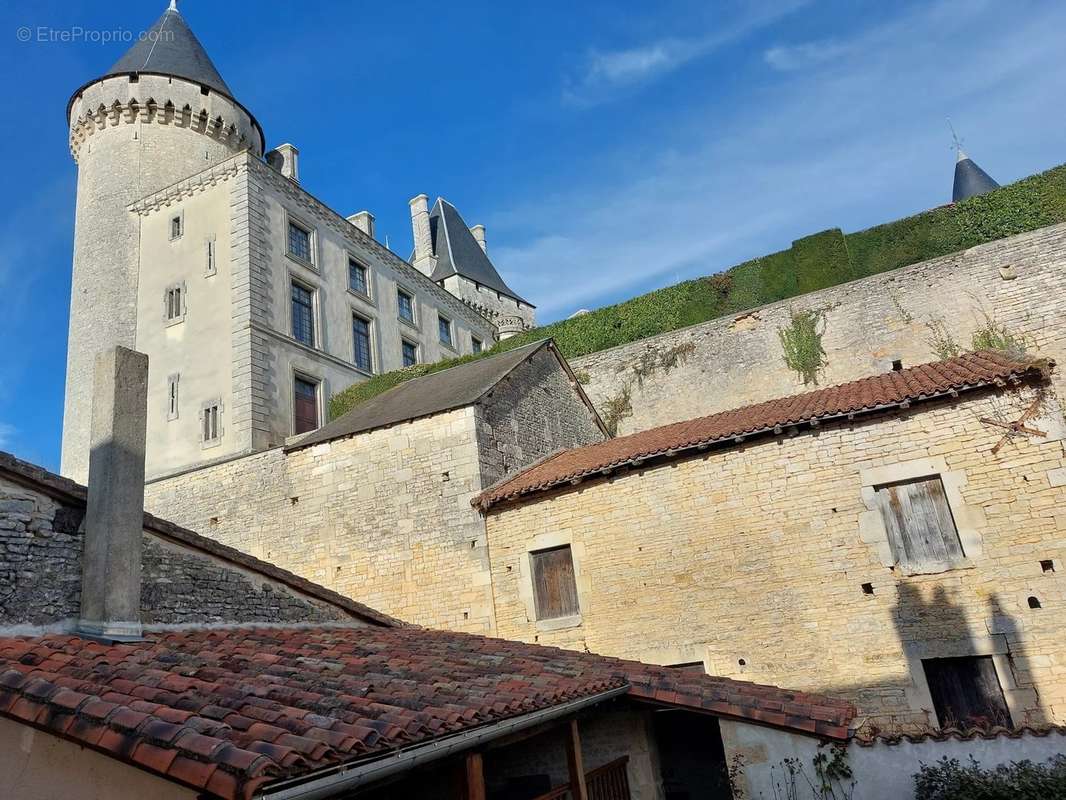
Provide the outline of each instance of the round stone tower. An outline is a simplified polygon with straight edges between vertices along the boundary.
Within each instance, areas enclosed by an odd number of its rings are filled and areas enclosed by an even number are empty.
[[[97,352],[118,345],[135,348],[139,257],[137,216],[127,209],[131,203],[209,168],[244,150],[261,157],[265,140],[258,122],[235,98],[173,2],[136,44],[104,75],[78,88],[68,104],[69,144],[78,168],[74,248],[61,467],[62,474],[84,483],[88,469],[93,365]]]

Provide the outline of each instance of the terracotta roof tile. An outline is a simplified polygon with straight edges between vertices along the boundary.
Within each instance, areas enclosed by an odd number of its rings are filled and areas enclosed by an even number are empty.
[[[208,794],[230,800],[248,797],[266,782],[428,741],[437,737],[615,689],[626,689],[636,699],[710,711],[842,738],[855,711],[844,701],[581,653],[463,634],[404,627],[241,628],[160,632],[145,642],[108,647],[69,636],[0,639],[0,714],[37,725]],[[76,689],[62,686],[64,676],[43,668],[60,664],[85,676]],[[30,651],[41,657],[38,667],[27,667],[18,660]],[[162,691],[155,686],[182,686],[182,693]],[[105,696],[130,698],[121,704],[100,699]],[[252,658],[263,651],[278,658]]]
[[[738,443],[748,436],[774,432],[793,426],[861,414],[975,389],[1032,379],[1045,379],[1054,363],[1050,361],[1018,361],[996,351],[981,351],[942,361],[870,377],[832,387],[778,399],[676,423],[558,453],[484,491],[471,502],[485,511],[494,505],[609,472],[624,466],[638,466],[646,460],[712,446]]]

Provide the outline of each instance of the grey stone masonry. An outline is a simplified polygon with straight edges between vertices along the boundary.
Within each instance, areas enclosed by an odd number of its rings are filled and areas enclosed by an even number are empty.
[[[155,517],[144,515],[144,530],[140,533],[142,578],[139,594],[139,620],[144,626],[209,624],[296,623],[395,624],[391,618],[288,572]],[[86,489],[0,452],[0,631],[73,630],[80,615]]]
[[[94,384],[88,493],[83,560],[83,579],[79,627],[84,633],[112,638],[140,638],[141,540],[144,502],[144,469],[148,365],[148,357],[120,346],[97,355]]]

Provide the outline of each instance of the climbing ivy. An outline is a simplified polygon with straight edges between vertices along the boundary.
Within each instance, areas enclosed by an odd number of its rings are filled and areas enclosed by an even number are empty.
[[[818,373],[825,364],[825,352],[822,346],[822,336],[824,332],[825,310],[804,310],[798,312],[790,311],[790,323],[788,327],[778,329],[778,335],[782,346],[785,364],[800,376],[804,384],[817,384]]]

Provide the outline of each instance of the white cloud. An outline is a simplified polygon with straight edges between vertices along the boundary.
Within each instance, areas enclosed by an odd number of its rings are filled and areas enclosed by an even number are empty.
[[[12,426],[4,423],[0,423],[0,450],[8,450],[16,432],[15,428]]]
[[[745,259],[789,246],[792,239],[835,225],[854,230],[948,202],[953,166],[945,120],[949,115],[967,138],[973,158],[1003,183],[1063,161],[1060,136],[1047,111],[1049,100],[1066,92],[1066,58],[1058,34],[1066,24],[1066,7],[1046,5],[1021,16],[996,3],[972,4],[962,16],[956,6],[941,1],[854,35],[832,71],[795,69],[777,73],[773,85],[759,87],[732,109],[697,103],[678,116],[674,130],[651,141],[634,138],[585,168],[587,180],[572,172],[555,177],[556,192],[508,209],[490,221],[498,236],[494,260],[515,289],[539,304],[539,319],[549,321],[614,298],[722,269]],[[627,165],[612,178],[609,158]]]
[[[781,71],[792,71],[810,68],[828,62],[836,60],[850,51],[850,45],[832,40],[826,40],[790,45],[782,45],[769,48],[764,54],[764,60],[772,67]]]
[[[563,99],[574,105],[593,105],[613,99],[623,90],[650,82],[694,60],[708,56],[723,47],[738,40],[786,16],[805,4],[808,0],[791,0],[787,2],[753,5],[748,12],[734,18],[723,17],[715,20],[713,32],[693,37],[669,37],[627,48],[611,50],[592,49],[586,57],[578,75],[565,83]]]

